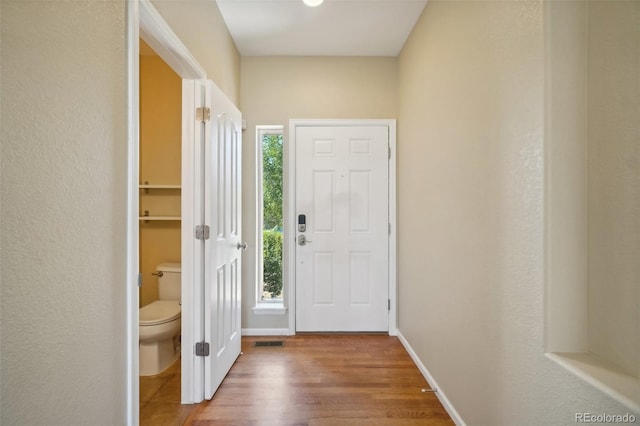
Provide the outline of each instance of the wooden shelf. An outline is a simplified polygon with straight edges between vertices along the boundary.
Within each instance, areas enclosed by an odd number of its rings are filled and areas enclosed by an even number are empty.
[[[139,220],[144,221],[180,221],[182,217],[178,216],[139,216]]]
[[[139,185],[140,190],[141,189],[181,189],[181,185],[164,185],[146,184],[143,184]]]
[[[153,221],[180,221],[182,216],[168,215],[151,215],[148,209],[143,209],[143,216],[139,216],[139,220],[144,222]],[[144,183],[139,185],[139,188],[144,191],[144,194],[148,194],[150,190],[181,190],[181,185],[177,184],[149,184],[147,180]],[[177,194],[172,194],[168,193],[167,195],[172,197]]]

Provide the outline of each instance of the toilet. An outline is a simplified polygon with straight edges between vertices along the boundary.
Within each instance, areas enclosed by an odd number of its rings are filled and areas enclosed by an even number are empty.
[[[180,301],[181,295],[181,264],[168,262],[158,265],[157,269],[159,292],[159,299],[139,309],[139,375],[144,376],[156,375],[168,368],[180,355],[181,309]]]

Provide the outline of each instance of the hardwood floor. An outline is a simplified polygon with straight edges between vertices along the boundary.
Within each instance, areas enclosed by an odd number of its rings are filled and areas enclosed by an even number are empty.
[[[156,376],[140,377],[140,425],[145,426],[168,425],[180,425],[184,424],[190,413],[198,407],[197,405],[180,405],[181,381],[180,364],[179,360],[167,370]]]
[[[310,426],[359,425],[453,425],[452,421],[433,393],[421,391],[429,386],[397,338],[386,335],[320,334],[299,334],[291,337],[243,337],[243,352],[212,399],[195,407],[184,424],[197,426],[206,425],[306,425]],[[285,347],[253,347],[255,341],[284,340]]]

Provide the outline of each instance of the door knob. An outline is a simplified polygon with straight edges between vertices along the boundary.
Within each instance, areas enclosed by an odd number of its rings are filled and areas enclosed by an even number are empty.
[[[303,246],[307,244],[307,243],[311,243],[313,241],[307,240],[305,235],[299,235],[297,239],[298,243],[298,245]]]
[[[246,250],[248,246],[246,242],[238,242],[237,244],[237,248],[238,250],[243,249],[241,250]]]

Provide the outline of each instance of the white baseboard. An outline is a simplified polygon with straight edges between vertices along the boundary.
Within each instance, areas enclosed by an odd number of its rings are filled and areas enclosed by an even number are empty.
[[[466,426],[466,423],[462,419],[449,400],[417,355],[402,333],[398,329],[397,336],[422,374],[429,384],[436,390],[435,394],[457,426]]]
[[[290,331],[289,328],[242,328],[242,336],[281,336],[290,335]]]

